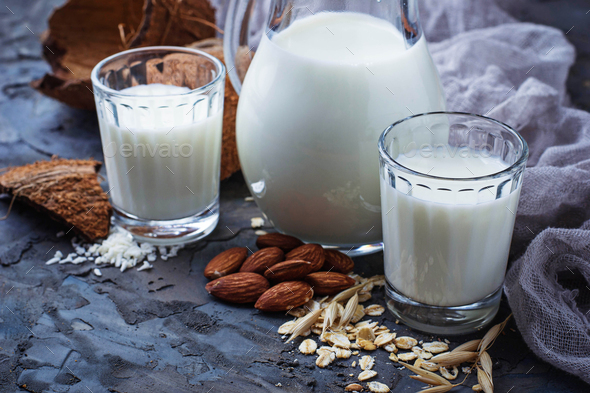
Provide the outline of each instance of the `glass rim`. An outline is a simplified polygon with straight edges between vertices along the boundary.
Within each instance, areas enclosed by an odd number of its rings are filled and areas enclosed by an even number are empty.
[[[477,181],[494,179],[515,173],[526,163],[529,153],[528,145],[523,137],[516,130],[504,123],[495,119],[482,115],[466,112],[444,111],[436,111],[412,115],[399,120],[388,126],[382,133],[378,141],[378,147],[381,158],[385,160],[387,165],[413,175],[424,178],[429,179],[449,181]],[[514,163],[503,170],[481,176],[463,177],[459,178],[451,177],[437,176],[414,170],[401,164],[394,159],[385,148],[385,139],[394,127],[402,123],[412,119],[432,115],[452,115],[472,117],[484,120],[498,125],[518,138],[522,145],[522,151],[519,157]]]
[[[118,97],[136,97],[139,95],[129,94],[122,94],[120,90],[116,90],[106,86],[98,78],[99,71],[108,63],[118,58],[126,56],[134,53],[151,51],[170,52],[181,52],[204,57],[211,61],[216,67],[218,72],[214,79],[206,84],[184,93],[175,94],[153,95],[151,97],[179,97],[203,92],[209,87],[214,86],[220,82],[225,76],[225,66],[219,59],[203,51],[193,48],[174,46],[150,46],[126,50],[114,54],[103,59],[95,66],[91,72],[91,81],[93,85],[105,92]]]

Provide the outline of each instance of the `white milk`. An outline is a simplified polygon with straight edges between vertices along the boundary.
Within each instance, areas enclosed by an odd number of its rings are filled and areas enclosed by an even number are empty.
[[[326,244],[347,245],[375,243],[382,240],[379,189],[378,136],[390,124],[411,114],[445,109],[444,96],[424,38],[407,50],[400,34],[391,24],[371,16],[354,13],[319,13],[296,22],[270,39],[264,35],[244,81],[238,108],[236,129],[240,160],[247,181],[258,204],[277,229],[311,242]]]
[[[416,184],[410,191],[414,198],[390,186],[382,178],[382,209],[387,213],[383,221],[385,272],[387,278],[394,288],[409,298],[429,305],[446,306],[466,305],[481,300],[495,291],[501,286],[504,278],[520,190],[495,200],[493,193],[480,195],[489,201],[472,205],[475,194],[467,192],[462,198],[461,193],[452,193],[452,199],[444,201],[439,193],[433,200],[419,199],[419,194],[428,195]],[[435,176],[461,178],[487,175],[506,169],[507,165],[495,158],[463,158],[458,155],[425,159],[413,151],[397,157],[395,161],[408,168]],[[434,189],[445,185],[429,179],[428,185]],[[498,180],[490,180],[489,185],[498,185]],[[473,186],[465,181],[465,189]]]
[[[187,113],[192,106],[178,103],[190,104],[195,98],[182,98],[169,96],[190,92],[189,88],[157,84],[137,86],[121,90],[121,94],[146,96],[137,98],[133,109],[128,112],[118,110],[119,126],[108,123],[99,116],[104,157],[112,202],[117,208],[143,219],[166,220],[188,217],[206,209],[218,197],[222,128],[222,111],[218,112],[194,124],[192,113]],[[155,108],[170,105],[170,112]]]

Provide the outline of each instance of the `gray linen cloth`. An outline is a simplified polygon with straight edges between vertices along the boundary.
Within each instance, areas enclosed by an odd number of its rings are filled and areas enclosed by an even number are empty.
[[[519,23],[490,0],[419,0],[422,23],[447,96],[448,110],[469,112],[486,115],[511,125],[523,135],[530,147],[530,157],[524,179],[511,250],[511,263],[505,283],[505,291],[519,329],[529,347],[542,359],[590,383],[590,113],[569,107],[565,87],[568,70],[574,61],[575,51],[562,32],[550,27],[526,23]],[[263,22],[269,0],[262,0],[256,21]],[[218,17],[225,14],[223,6],[227,0],[218,0]]]
[[[492,1],[447,1],[425,0],[420,5],[423,25],[447,95],[448,109],[484,114],[511,125],[523,135],[530,148],[530,157],[524,177],[511,250],[511,263],[505,282],[505,291],[519,330],[529,347],[542,359],[590,383],[590,113],[569,107],[565,89],[565,81],[575,56],[574,49],[561,31],[550,27],[516,22]]]

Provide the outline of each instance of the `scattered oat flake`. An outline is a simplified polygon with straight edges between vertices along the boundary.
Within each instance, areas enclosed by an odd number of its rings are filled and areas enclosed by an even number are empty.
[[[440,367],[440,372],[442,376],[448,380],[453,380],[457,378],[459,372],[457,366],[452,366],[450,367]]]
[[[347,359],[351,357],[351,351],[348,349],[340,348],[336,348],[335,353],[337,358],[343,359]]]
[[[418,356],[414,353],[413,352],[410,352],[406,353],[401,353],[397,354],[398,359],[405,362],[411,361],[415,360]]]
[[[408,350],[412,348],[418,344],[417,340],[411,337],[406,336],[402,336],[395,339],[395,345],[400,349],[404,349]]]
[[[385,393],[390,392],[390,390],[388,386],[382,383],[378,382],[370,382],[367,384],[370,391],[376,393]]]
[[[381,347],[389,344],[393,342],[393,341],[396,337],[396,333],[382,333],[375,339],[374,343],[377,347]]]
[[[390,352],[389,359],[395,362],[398,362],[399,360],[396,354],[392,352],[391,354]]]
[[[428,371],[434,372],[439,371],[440,367],[439,365],[433,362],[427,361],[422,361],[420,364],[420,368],[424,369]]]
[[[102,275],[102,271],[101,273],[100,269],[96,268],[92,270],[94,271],[93,272],[96,276],[101,277]]]
[[[299,351],[304,354],[309,355],[314,354],[317,348],[317,344],[314,340],[310,339],[306,339],[301,343],[299,347]]]
[[[356,367],[356,361],[353,361],[351,365],[352,368]]]
[[[433,354],[437,354],[448,351],[449,347],[447,343],[441,342],[432,342],[428,343],[423,343],[422,346],[423,349]]]
[[[360,392],[363,388],[360,384],[354,383],[353,383],[346,386],[345,389],[346,392]]]
[[[255,199],[251,196],[248,196],[244,198],[244,201],[249,202],[255,201],[253,200]]]
[[[392,343],[393,344],[389,344],[384,347],[385,350],[390,353],[396,353],[398,352],[398,348]]]
[[[288,321],[279,327],[278,332],[279,334],[283,335],[292,333],[293,328],[296,326],[297,322],[295,321]]]
[[[317,351],[321,353],[320,354],[319,356],[316,360],[316,365],[321,368],[325,368],[327,366],[335,359],[335,355],[333,352],[327,351]]]
[[[372,316],[379,316],[383,314],[385,310],[384,306],[379,305],[375,304],[369,306],[364,309],[364,313],[367,315]]]
[[[368,355],[366,355],[362,357],[359,362],[359,365],[362,370],[371,370],[374,365],[375,362],[373,357]]]
[[[376,376],[377,374],[377,372],[373,370],[366,370],[362,372],[361,372],[358,377],[359,381],[365,381],[370,379]]]

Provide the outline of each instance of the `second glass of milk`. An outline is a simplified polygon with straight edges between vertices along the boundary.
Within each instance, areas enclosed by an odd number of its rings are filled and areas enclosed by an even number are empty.
[[[499,305],[528,150],[526,142],[516,131],[497,121],[477,115],[439,112],[414,116],[396,123],[385,130],[379,141],[381,194],[385,272],[387,283],[388,307],[400,320],[417,329],[438,334],[458,334],[470,332],[483,326],[495,316]]]
[[[114,211],[115,222],[142,240],[160,244],[176,244],[197,240],[209,234],[216,226],[219,216],[218,204],[225,72],[224,66],[218,59],[198,50],[173,47],[148,47],[121,52],[104,60],[93,69],[92,78],[110,195]]]

